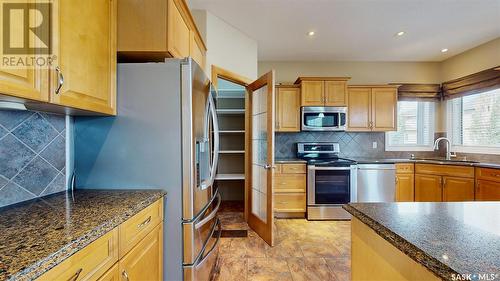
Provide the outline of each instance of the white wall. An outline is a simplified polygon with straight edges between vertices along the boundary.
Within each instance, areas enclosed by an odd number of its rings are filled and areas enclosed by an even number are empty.
[[[207,58],[206,71],[209,76],[210,74],[211,65],[215,65],[248,78],[253,79],[257,79],[257,64],[258,60],[257,53],[257,42],[229,24],[216,16],[205,10],[192,10],[193,16],[207,47]]]
[[[440,71],[441,73],[441,81],[443,82],[458,78],[484,70],[498,66],[500,66],[500,37],[493,40],[469,50],[448,59],[442,62]]]

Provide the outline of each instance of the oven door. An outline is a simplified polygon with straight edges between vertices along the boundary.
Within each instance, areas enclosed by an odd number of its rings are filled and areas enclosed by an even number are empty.
[[[353,183],[352,181],[355,177],[352,176],[355,171],[355,166],[341,167],[320,167],[312,165],[308,165],[308,205],[340,205],[352,202],[356,192],[352,187]]]
[[[346,128],[346,107],[302,107],[302,124],[301,126],[303,131],[344,131]]]

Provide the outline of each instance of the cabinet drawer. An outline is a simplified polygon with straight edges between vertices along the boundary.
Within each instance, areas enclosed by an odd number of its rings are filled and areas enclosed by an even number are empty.
[[[129,219],[125,222],[119,226],[119,235],[120,239],[119,244],[119,253],[120,259],[129,251],[143,238],[150,232],[162,221],[163,217],[163,198],[162,198]]]
[[[275,208],[274,208],[276,212],[306,212],[306,193],[276,193],[274,196],[274,203]]]
[[[412,163],[399,163],[395,165],[396,167],[396,173],[399,174],[410,174],[414,173],[414,164]]]
[[[477,179],[495,181],[500,182],[500,169],[482,168],[476,168],[477,178]]]
[[[304,164],[282,164],[281,171],[281,173],[286,174],[305,174],[306,172],[306,165]]]
[[[73,255],[37,279],[39,281],[46,281],[59,280],[63,281],[72,280],[96,280],[101,276],[118,261],[118,229],[115,228]]]
[[[442,175],[447,176],[454,176],[459,177],[474,178],[474,167],[459,166],[451,165],[427,164],[420,164],[416,163],[415,166],[415,173],[420,174]]]
[[[288,192],[295,192],[293,193],[301,192],[306,192],[306,176],[303,174],[284,174],[280,175],[275,175],[274,180],[274,188],[275,192],[281,192],[279,193]]]

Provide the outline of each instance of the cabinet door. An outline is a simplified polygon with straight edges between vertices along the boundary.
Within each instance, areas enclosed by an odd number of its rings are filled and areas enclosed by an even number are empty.
[[[167,42],[168,50],[173,57],[181,58],[190,56],[190,31],[188,26],[181,13],[177,2],[173,0],[168,0],[168,21]]]
[[[371,88],[353,88],[348,90],[348,101],[349,99],[348,108],[348,131],[370,131],[371,105]]]
[[[441,176],[429,175],[425,175],[415,174],[415,202],[442,202],[442,180]]]
[[[123,280],[163,280],[163,224],[161,223],[154,229],[142,240],[125,256],[119,261],[120,274]]]
[[[401,202],[413,202],[414,200],[414,175],[412,174],[397,174],[396,177],[396,201]]]
[[[347,82],[345,81],[326,81],[324,82],[325,92],[325,106],[347,106],[347,102],[348,98],[347,93]]]
[[[475,199],[478,201],[500,201],[500,182],[487,181],[483,180],[477,180],[476,186]]]
[[[193,59],[195,61],[199,64],[202,69],[205,69],[205,50],[202,44],[196,36],[194,31],[190,31],[190,55]]]
[[[301,106],[324,106],[324,81],[301,81]]]
[[[282,132],[300,132],[300,95],[299,88],[278,88],[276,99],[277,106],[276,107],[277,112],[276,113],[277,131]]]
[[[443,201],[449,202],[454,201],[474,201],[474,179],[461,178],[451,177],[443,177]]]
[[[54,50],[57,55],[56,63],[60,69],[60,74],[55,70],[51,70],[51,80],[50,99],[52,103],[75,108],[111,115],[115,114],[116,80],[116,0],[89,0],[83,1],[69,0],[67,1],[54,1],[53,7],[54,17]],[[64,82],[58,92],[58,85],[63,77]]]
[[[97,280],[100,281],[119,281],[121,280],[119,270],[119,264],[117,263],[103,275]]]
[[[372,102],[371,106],[372,110],[372,131],[396,131],[397,113],[397,90],[393,88],[372,88]]]

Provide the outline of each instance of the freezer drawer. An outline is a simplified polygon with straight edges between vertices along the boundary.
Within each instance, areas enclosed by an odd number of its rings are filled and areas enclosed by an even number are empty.
[[[211,236],[217,222],[217,215],[221,202],[220,195],[217,190],[214,196],[203,210],[200,215],[193,220],[189,221],[183,223],[184,258],[183,264],[193,264],[198,257],[202,254],[203,248]]]
[[[214,273],[216,266],[218,258],[219,252],[219,244],[221,233],[221,226],[220,221],[218,218],[210,234],[209,239],[202,249],[202,252],[193,264],[183,266],[184,276],[184,281],[209,281]]]

